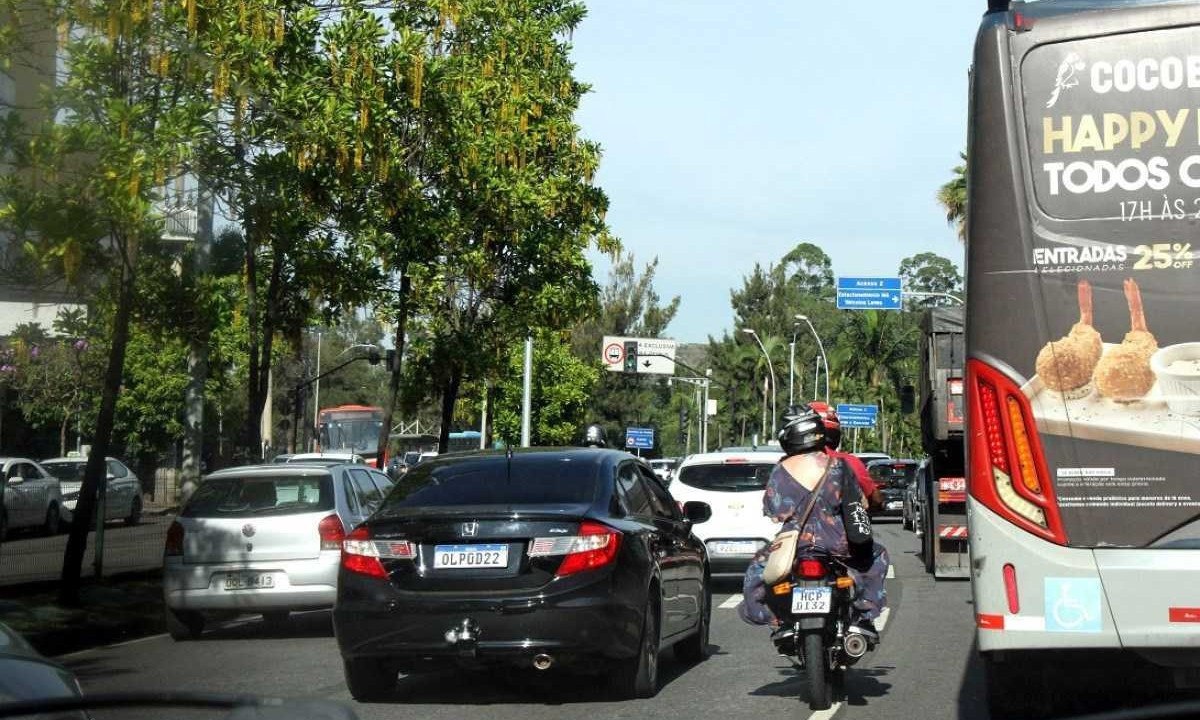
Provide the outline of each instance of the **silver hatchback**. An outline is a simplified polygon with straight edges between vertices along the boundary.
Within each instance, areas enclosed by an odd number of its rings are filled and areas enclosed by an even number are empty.
[[[291,611],[332,608],[336,597],[341,544],[346,534],[373,512],[393,483],[386,475],[363,465],[333,465],[274,464],[233,468],[210,474],[200,484],[168,530],[164,554],[164,591],[167,629],[176,640],[195,638],[202,632],[209,614],[261,613],[268,622],[283,622]]]

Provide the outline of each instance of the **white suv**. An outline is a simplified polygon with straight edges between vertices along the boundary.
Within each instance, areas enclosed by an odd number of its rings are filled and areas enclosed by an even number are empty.
[[[692,532],[707,545],[712,575],[742,575],[756,552],[777,534],[780,526],[763,515],[763,495],[772,470],[784,455],[777,451],[748,451],[744,452],[722,452],[692,455],[679,466],[671,486],[671,494],[678,502],[701,501],[709,504],[713,515],[708,522],[694,527]]]

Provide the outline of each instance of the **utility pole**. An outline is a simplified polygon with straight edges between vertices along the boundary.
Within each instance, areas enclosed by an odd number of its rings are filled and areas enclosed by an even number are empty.
[[[205,384],[209,374],[208,355],[208,334],[206,327],[197,332],[191,332],[188,348],[188,382],[184,392],[184,421],[181,466],[181,501],[190,496],[199,482],[202,470],[204,424]],[[213,232],[213,195],[202,177],[198,183],[196,202],[197,222],[191,262],[184,262],[183,272],[189,277],[183,278],[186,287],[190,283],[195,293],[198,279],[208,272]],[[193,303],[199,303],[199,297],[193,297]],[[168,498],[168,503],[176,498]]]
[[[314,432],[311,444],[311,451],[316,452],[317,450],[318,439],[315,431],[319,418],[320,405],[319,402],[320,382],[318,380],[314,386],[314,408],[312,428],[314,428]],[[323,333],[318,331],[317,335],[318,341],[317,345],[316,364],[316,370],[315,375],[320,376],[321,372],[321,356]]]
[[[531,439],[531,407],[533,339],[530,334],[525,340],[522,407],[521,447],[530,447]]]

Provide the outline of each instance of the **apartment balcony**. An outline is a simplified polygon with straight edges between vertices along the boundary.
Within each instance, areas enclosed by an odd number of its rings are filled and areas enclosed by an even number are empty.
[[[158,209],[163,219],[163,229],[162,236],[163,240],[177,242],[192,242],[196,240],[198,229],[198,218],[199,214],[195,205],[159,204]]]

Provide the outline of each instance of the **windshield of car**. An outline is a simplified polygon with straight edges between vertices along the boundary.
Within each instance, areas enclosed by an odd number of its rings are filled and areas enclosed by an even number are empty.
[[[584,461],[554,456],[523,455],[513,457],[510,469],[503,456],[487,456],[450,462],[425,461],[397,481],[396,488],[385,501],[383,511],[426,506],[545,505],[592,503],[596,492],[597,480],[595,465]]]
[[[873,463],[868,468],[868,473],[880,486],[892,488],[904,488],[915,475],[917,467],[917,463]]]
[[[726,463],[724,464],[697,464],[685,466],[679,470],[677,481],[687,486],[703,490],[726,492],[762,491],[766,486],[775,463]]]
[[[335,501],[332,480],[329,475],[306,475],[302,476],[254,476],[209,478],[202,482],[180,514],[185,517],[250,517],[262,515],[280,515],[301,514],[334,509]]]
[[[82,461],[47,461],[40,464],[52,475],[63,482],[82,482],[84,473],[86,468],[86,462]]]

